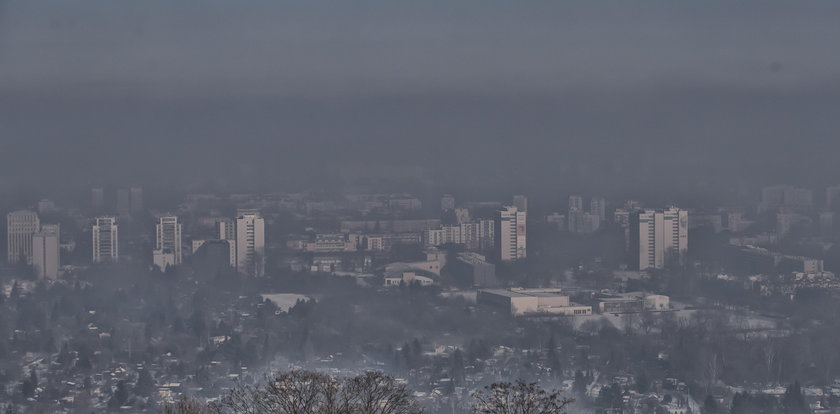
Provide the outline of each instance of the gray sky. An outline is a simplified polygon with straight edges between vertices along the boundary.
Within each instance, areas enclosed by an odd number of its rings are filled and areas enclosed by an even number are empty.
[[[246,183],[307,177],[337,165],[417,165],[433,171],[440,183],[516,189],[522,186],[600,190],[726,188],[739,179],[821,184],[839,182],[840,122],[840,1],[532,1],[394,1],[74,0],[0,0],[0,177],[7,183],[57,184],[56,172],[76,183],[141,181]]]
[[[587,87],[629,88],[665,84],[714,84],[768,87],[819,87],[838,78],[840,58],[835,45],[840,36],[840,4],[833,2],[786,1],[704,2],[648,1],[644,2],[558,1],[513,2],[487,1],[438,1],[346,2],[205,0],[201,1],[120,0],[54,1],[7,0],[0,31],[0,85],[4,87],[40,87],[94,82],[128,84],[159,94],[215,93],[315,95],[397,93],[443,90],[514,93]]]

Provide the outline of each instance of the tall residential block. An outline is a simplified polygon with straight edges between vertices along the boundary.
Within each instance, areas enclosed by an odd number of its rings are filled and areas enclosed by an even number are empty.
[[[58,277],[60,262],[60,233],[58,225],[43,225],[41,231],[34,234],[32,238],[33,266],[36,276],[41,279],[45,278],[54,279]]]
[[[25,210],[21,210],[7,213],[7,259],[8,263],[17,263],[22,260],[28,264],[32,264],[32,238],[34,234],[40,231],[40,221],[36,212]]]
[[[515,206],[506,206],[500,211],[498,216],[496,236],[497,240],[496,243],[499,253],[500,260],[505,261],[513,261],[526,258],[526,212],[520,211]]]
[[[156,242],[154,255],[162,257],[165,255],[171,255],[171,259],[171,263],[167,260],[157,262],[165,264],[160,268],[164,269],[166,264],[177,265],[182,263],[182,225],[179,221],[177,216],[171,215],[158,216],[158,222],[156,226]],[[169,258],[170,256],[164,256]]]
[[[92,228],[92,239],[93,255],[92,259],[94,263],[109,262],[114,262],[118,261],[119,255],[118,226],[116,218],[112,216],[106,216],[102,217],[97,217]]]
[[[667,265],[684,263],[688,247],[688,212],[675,207],[662,210],[643,210],[632,213],[630,220],[630,235],[629,239],[631,259],[635,267],[640,270],[652,269],[662,269]]]
[[[237,261],[237,268],[239,272],[253,276],[264,276],[265,254],[265,226],[264,219],[255,211],[241,211],[235,221]]]

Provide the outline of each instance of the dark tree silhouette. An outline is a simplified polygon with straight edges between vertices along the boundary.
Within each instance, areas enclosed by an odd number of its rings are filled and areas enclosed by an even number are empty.
[[[507,382],[495,383],[473,394],[474,402],[472,406],[473,413],[480,414],[563,414],[565,410],[574,400],[562,397],[558,391],[547,391],[541,388],[535,383],[529,383],[519,380],[514,383]]]

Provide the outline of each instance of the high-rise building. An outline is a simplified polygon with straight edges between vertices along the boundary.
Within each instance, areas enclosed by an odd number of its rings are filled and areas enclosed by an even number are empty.
[[[237,268],[239,272],[253,276],[264,276],[265,252],[265,243],[264,220],[257,211],[241,211],[235,222],[237,259]]]
[[[444,194],[441,199],[441,210],[445,212],[453,211],[455,208],[455,197],[449,194]]]
[[[117,190],[117,194],[116,207],[117,215],[122,218],[129,217],[131,213],[130,194],[129,189],[122,188]]]
[[[635,266],[638,270],[659,269],[671,264],[684,264],[685,257],[688,247],[688,212],[674,207],[663,210],[645,210],[632,213],[630,219],[630,254]]]
[[[216,221],[216,232],[218,240],[236,240],[235,227],[235,221],[230,219],[225,218]]]
[[[590,202],[590,213],[597,216],[601,222],[605,221],[606,217],[606,202],[604,198],[598,197],[593,197]]]
[[[176,265],[182,263],[182,225],[179,221],[177,216],[171,215],[159,216],[156,228],[156,243],[155,254],[161,256],[162,259],[164,254],[171,254],[171,263],[167,260],[162,260],[161,263]]]
[[[517,210],[523,212],[527,212],[528,203],[527,201],[527,197],[524,195],[514,195],[513,198],[513,206],[517,208]]]
[[[60,233],[58,225],[43,225],[40,232],[35,233],[32,237],[33,267],[38,278],[43,278],[56,279],[58,276],[60,261]]]
[[[131,187],[130,190],[130,214],[136,214],[142,212],[144,208],[143,197],[143,191],[142,187]]]
[[[32,264],[32,236],[40,230],[40,221],[36,212],[25,210],[21,210],[7,213],[7,259],[8,263],[17,263],[22,260],[28,264]]]
[[[104,189],[100,187],[96,187],[91,189],[91,208],[96,211],[101,211],[104,207],[105,200]]]
[[[569,204],[568,202],[570,212],[575,211],[579,211],[583,212],[583,197],[579,195],[573,195],[569,197]]]
[[[499,258],[503,261],[512,261],[526,258],[527,253],[526,248],[526,212],[520,211],[515,206],[506,206],[499,212],[497,228],[495,232],[497,238],[496,245],[499,251]]]
[[[93,255],[92,259],[94,263],[107,262],[114,262],[118,261],[119,255],[118,228],[116,217],[110,216],[105,216],[101,217],[97,217],[92,228],[92,239]]]

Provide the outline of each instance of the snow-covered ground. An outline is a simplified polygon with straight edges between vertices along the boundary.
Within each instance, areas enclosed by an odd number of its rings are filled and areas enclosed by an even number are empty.
[[[311,299],[310,297],[304,295],[289,293],[279,293],[275,294],[262,294],[261,297],[265,300],[269,300],[282,311],[287,312],[296,304],[298,300],[307,301]]]

